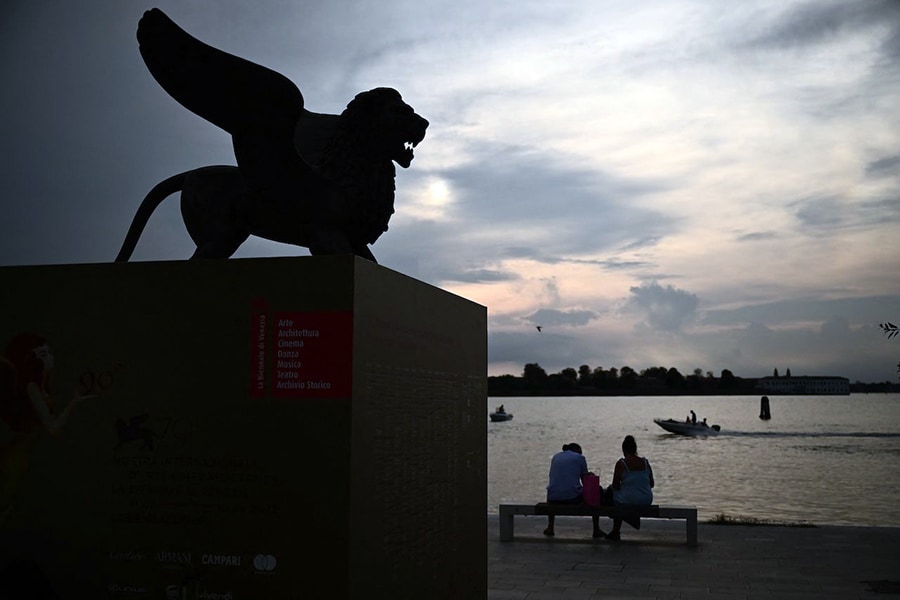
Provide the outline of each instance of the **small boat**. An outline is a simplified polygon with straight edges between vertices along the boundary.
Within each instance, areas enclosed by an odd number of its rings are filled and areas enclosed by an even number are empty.
[[[712,425],[710,426],[700,423],[695,424],[671,419],[663,419],[655,418],[654,422],[662,428],[672,433],[689,436],[713,436],[718,434],[721,429],[719,425]]]
[[[510,413],[503,411],[497,411],[489,413],[490,420],[493,422],[505,421],[512,420],[514,414]]]

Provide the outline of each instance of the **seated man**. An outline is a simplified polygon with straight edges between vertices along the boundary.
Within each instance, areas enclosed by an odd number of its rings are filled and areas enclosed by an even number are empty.
[[[552,456],[547,489],[547,504],[583,504],[581,477],[592,473],[588,471],[586,460],[583,455],[580,445],[576,443],[570,443],[563,446],[561,451]],[[555,515],[548,515],[548,526],[543,533],[547,536],[555,536]],[[599,516],[593,515],[593,537],[597,538],[603,536],[603,532],[599,529]]]

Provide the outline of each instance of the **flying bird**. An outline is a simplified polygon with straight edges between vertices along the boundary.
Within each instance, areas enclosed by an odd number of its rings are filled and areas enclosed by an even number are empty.
[[[541,332],[542,330],[542,326],[538,326],[540,325],[536,326],[536,330],[537,328],[538,332]]]

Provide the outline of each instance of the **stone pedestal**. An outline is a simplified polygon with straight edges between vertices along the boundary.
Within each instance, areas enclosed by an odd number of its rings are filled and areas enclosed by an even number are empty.
[[[359,258],[323,257],[2,268],[0,344],[10,349],[0,368],[0,526],[0,568],[17,558],[38,565],[62,597],[267,599],[292,598],[477,598],[486,596],[486,308]],[[41,366],[16,349],[45,341],[53,355],[52,367],[42,379]],[[34,393],[57,417],[67,416],[53,435],[34,417]],[[87,397],[69,409],[76,392]]]

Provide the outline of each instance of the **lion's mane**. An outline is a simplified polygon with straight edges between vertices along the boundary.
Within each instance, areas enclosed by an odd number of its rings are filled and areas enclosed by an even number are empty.
[[[336,133],[324,151],[320,163],[314,167],[336,187],[341,205],[341,213],[352,218],[352,239],[369,244],[374,243],[382,233],[388,230],[388,223],[394,211],[395,178],[396,170],[388,149],[390,140],[398,136],[398,132],[385,130],[386,120],[383,113],[402,101],[399,93],[389,88],[377,88],[357,95],[340,115],[340,122]]]

